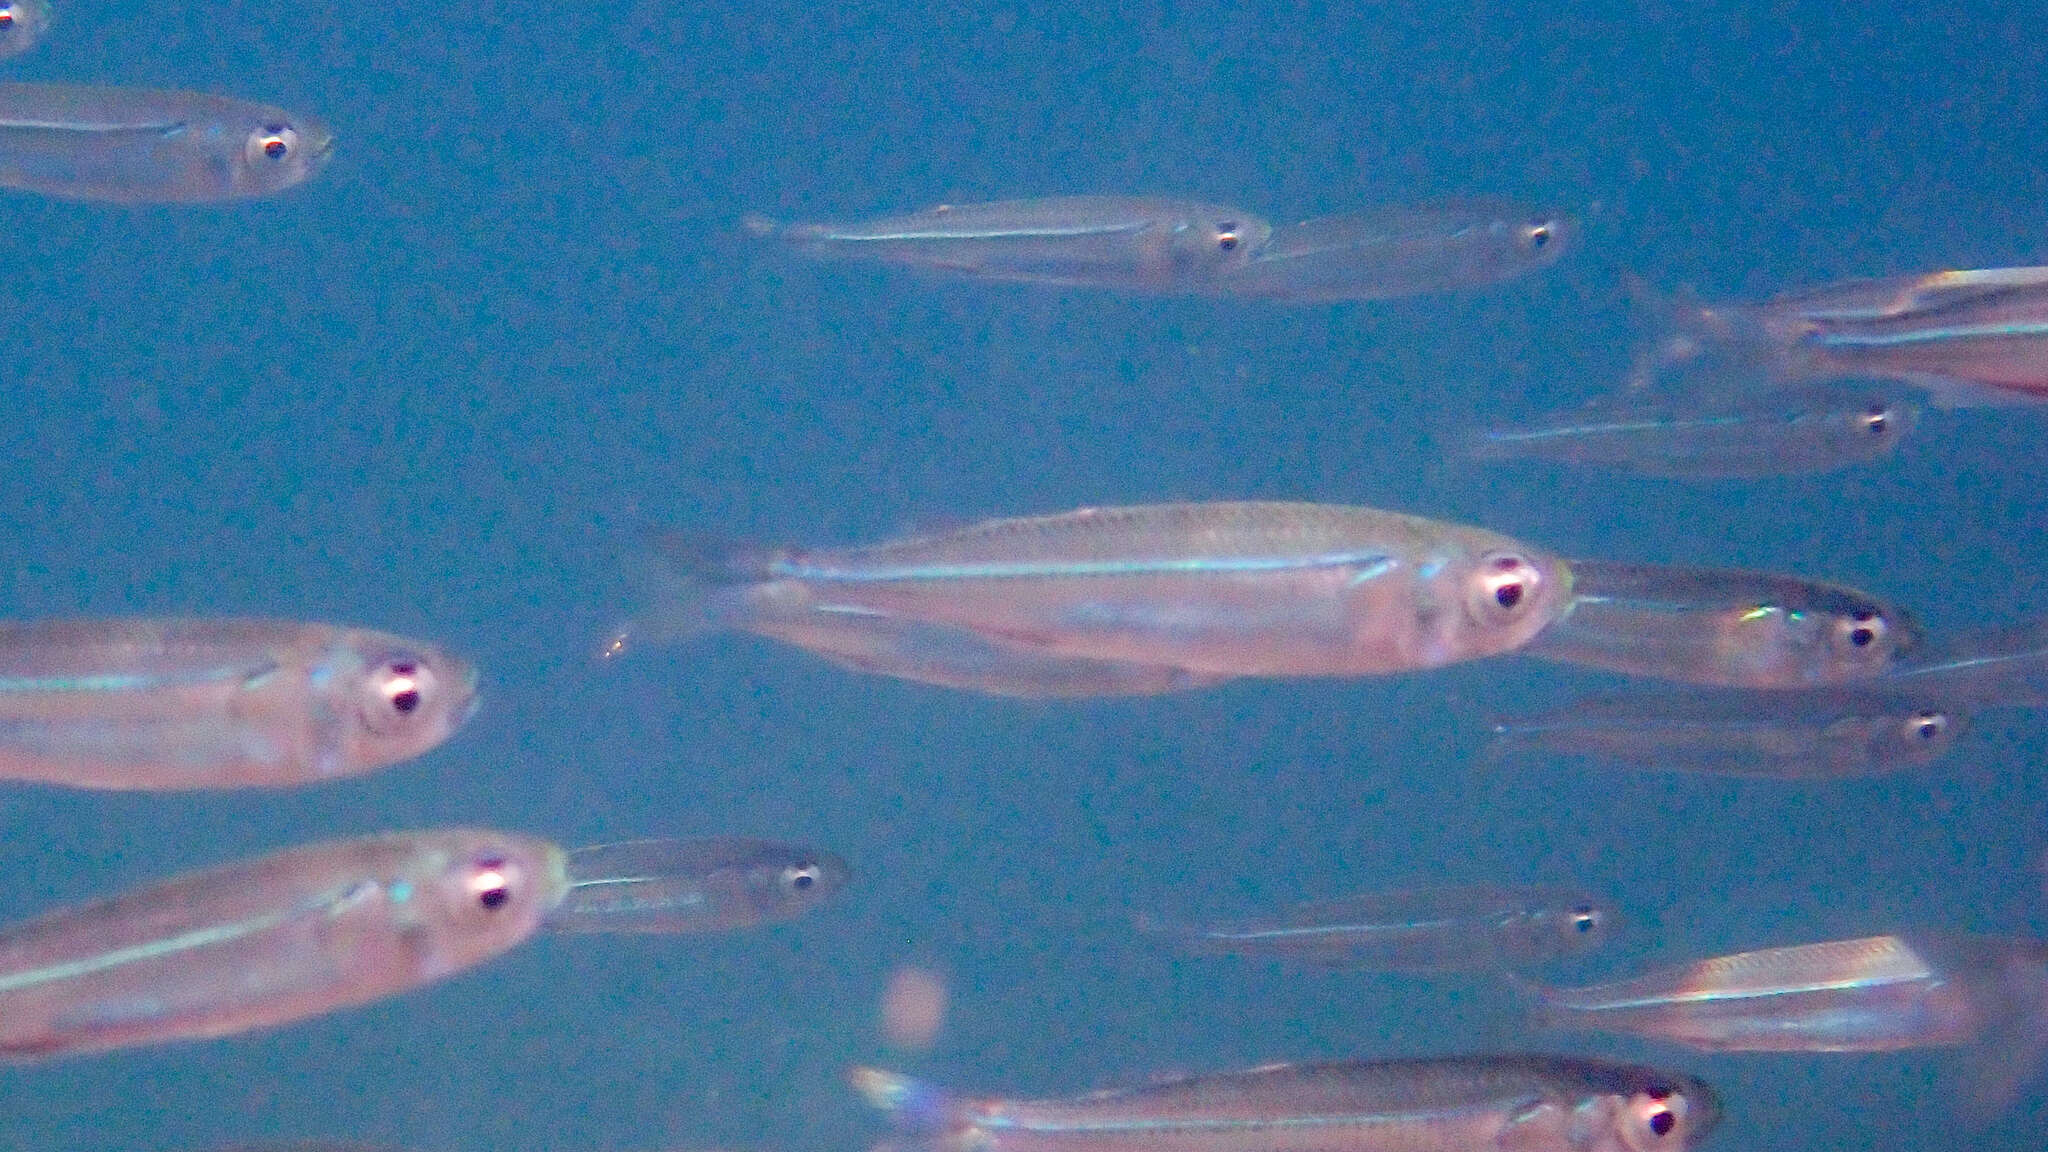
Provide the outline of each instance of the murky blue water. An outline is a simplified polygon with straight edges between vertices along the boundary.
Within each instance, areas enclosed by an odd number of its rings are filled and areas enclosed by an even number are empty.
[[[11,76],[218,90],[322,114],[341,134],[332,167],[286,198],[216,210],[124,209],[5,198],[0,593],[10,615],[251,612],[354,621],[447,641],[486,669],[486,708],[460,738],[421,762],[338,786],[281,794],[138,796],[0,792],[0,908],[8,918],[182,869],[339,834],[464,821],[532,831],[572,844],[643,835],[738,832],[810,840],[846,854],[857,873],[847,900],[806,922],[721,940],[546,938],[485,969],[414,995],[259,1037],[0,1070],[0,1149],[125,1152],[294,1135],[350,1135],[423,1150],[863,1149],[880,1128],[842,1083],[850,1061],[896,1063],[969,1088],[1047,1093],[1264,1061],[1537,1046],[1659,1060],[1709,1077],[1729,1101],[1719,1149],[2040,1149],[2048,1135],[2048,1085],[1982,1133],[1958,1128],[1946,1099],[1952,1056],[1718,1057],[1517,1030],[1510,996],[1479,980],[1289,975],[1251,963],[1165,960],[1133,943],[1131,912],[1218,909],[1432,879],[1578,881],[1616,894],[1632,930],[1589,970],[1901,927],[2042,933],[2043,743],[2026,713],[1982,721],[1938,771],[1820,788],[1481,762],[1482,716],[1606,682],[1513,659],[1386,681],[1246,685],[1156,701],[1028,705],[846,675],[793,651],[729,637],[595,667],[593,642],[627,605],[622,554],[642,521],[815,541],[865,540],[919,524],[1105,502],[1272,497],[1369,504],[1487,525],[1569,554],[1759,566],[1848,581],[1909,603],[1935,628],[2040,615],[2048,561],[2037,413],[1933,415],[1896,460],[1830,477],[1716,487],[1439,463],[1448,428],[1591,397],[1624,371],[1631,332],[1621,273],[1734,297],[1848,276],[2044,261],[2048,50],[2022,6],[1902,3],[1859,16],[1831,4],[960,5],[592,3],[165,6],[70,0],[50,41]],[[1447,193],[1511,194],[1581,213],[1586,247],[1541,279],[1488,295],[1310,308],[964,285],[785,261],[734,236],[742,212],[838,218],[941,202],[1082,191],[1200,194],[1282,218]],[[882,1046],[875,1005],[889,971],[911,961],[945,973],[955,1005],[937,1049],[909,1058]]]

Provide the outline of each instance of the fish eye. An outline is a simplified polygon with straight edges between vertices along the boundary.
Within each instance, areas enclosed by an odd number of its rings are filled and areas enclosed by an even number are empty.
[[[1840,637],[1849,647],[1858,650],[1873,650],[1879,647],[1888,634],[1888,626],[1880,613],[1871,609],[1862,609],[1837,622],[1837,630]]]
[[[1541,251],[1549,245],[1553,238],[1553,227],[1547,222],[1538,222],[1529,226],[1526,232],[1526,238],[1529,245],[1534,251]]]
[[[1542,573],[1527,557],[1511,552],[1494,552],[1481,558],[1470,594],[1468,609],[1477,620],[1489,623],[1507,623],[1518,619],[1534,601],[1542,583]]]
[[[434,673],[417,659],[406,654],[386,659],[371,670],[367,678],[366,690],[369,697],[365,720],[375,732],[388,732],[401,727],[427,704],[438,688]]]
[[[1658,1148],[1673,1142],[1670,1138],[1679,1133],[1685,1114],[1685,1100],[1666,1090],[1643,1092],[1632,1098],[1627,1108],[1628,1136],[1635,1137],[1625,1141],[1636,1149]]]
[[[785,886],[797,892],[804,892],[816,887],[822,878],[821,869],[815,863],[801,866],[793,866],[783,869],[783,881]]]
[[[12,26],[18,18],[15,5],[11,3],[0,4],[0,29]]]
[[[492,856],[473,861],[472,871],[467,881],[468,893],[486,911],[496,911],[511,902],[512,888],[516,878],[514,869],[505,858]]]
[[[299,134],[287,124],[268,124],[250,136],[246,151],[251,164],[270,163],[279,163],[296,154],[299,146]]]
[[[1951,725],[1949,718],[1943,713],[1933,710],[1924,710],[1909,717],[1905,724],[1905,734],[1910,738],[1925,743],[1931,743],[1946,735]]]
[[[1865,430],[1875,437],[1881,438],[1890,430],[1892,414],[1889,407],[1880,403],[1873,403],[1864,411],[1861,421]]]
[[[1571,911],[1569,922],[1573,932],[1582,935],[1591,933],[1599,927],[1601,918],[1598,910],[1590,905],[1582,904],[1574,907]]]
[[[1241,242],[1241,237],[1238,223],[1234,221],[1219,222],[1216,241],[1220,250],[1224,252],[1231,252],[1238,248]]]

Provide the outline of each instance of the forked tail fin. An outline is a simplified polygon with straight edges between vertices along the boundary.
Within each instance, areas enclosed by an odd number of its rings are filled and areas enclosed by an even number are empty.
[[[744,627],[753,610],[748,594],[760,584],[773,578],[772,567],[778,552],[758,545],[687,531],[666,530],[643,533],[641,549],[633,556],[630,575],[639,603],[635,616],[610,632],[599,651],[600,658],[618,657],[639,644],[674,642],[718,631]]]

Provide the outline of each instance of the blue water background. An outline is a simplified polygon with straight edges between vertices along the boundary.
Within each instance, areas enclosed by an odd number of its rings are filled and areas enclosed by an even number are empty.
[[[1265,497],[1368,504],[1487,525],[1569,554],[1759,566],[1848,581],[1900,599],[1942,630],[2048,611],[2040,415],[1978,412],[1930,417],[1897,459],[1833,476],[1720,486],[1444,464],[1449,429],[1578,402],[1618,380],[1633,335],[1621,274],[1737,297],[1852,276],[2048,261],[2048,50],[2024,6],[1902,3],[1857,16],[1835,4],[928,5],[720,3],[155,5],[70,0],[46,49],[8,65],[13,77],[227,91],[321,114],[339,129],[337,159],[314,183],[273,201],[191,211],[6,199],[0,587],[9,615],[258,613],[353,621],[443,640],[481,662],[486,707],[456,742],[379,776],[287,794],[156,796],[0,792],[0,912],[11,918],[176,871],[327,837],[442,823],[484,823],[578,842],[729,831],[813,841],[851,859],[857,886],[810,921],[719,940],[549,938],[434,989],[261,1036],[0,1070],[0,1149],[120,1152],[330,1134],[425,1150],[861,1150],[883,1130],[843,1084],[849,1062],[882,1062],[983,1091],[1049,1094],[1265,1061],[1537,1047],[1653,1059],[1711,1078],[1730,1110],[1710,1149],[2025,1149],[2048,1140],[2048,1081],[1984,1131],[1957,1128],[1948,1093],[1966,1063],[1948,1055],[1720,1057],[1519,1029],[1511,996],[1481,980],[1292,975],[1256,964],[1162,958],[1132,938],[1133,912],[1241,911],[1284,900],[1428,880],[1583,882],[1630,909],[1629,934],[1582,972],[1900,927],[2043,933],[2043,743],[2025,712],[1983,719],[1939,770],[1891,779],[1802,787],[1481,761],[1483,717],[1610,682],[1514,659],[1378,681],[1251,684],[1142,702],[1027,705],[854,676],[760,641],[725,637],[596,666],[594,641],[630,605],[624,556],[646,521],[803,542],[862,541],[919,525],[1096,503]],[[1488,294],[1309,308],[963,284],[786,261],[735,236],[741,213],[843,218],[931,203],[1086,191],[1196,194],[1283,218],[1446,194],[1509,194],[1578,213],[1585,245],[1542,279]],[[894,1053],[876,1032],[879,990],[904,962],[945,973],[953,1009],[935,1050]]]

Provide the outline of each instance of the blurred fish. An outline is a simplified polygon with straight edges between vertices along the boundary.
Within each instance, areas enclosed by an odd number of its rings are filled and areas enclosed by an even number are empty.
[[[2048,709],[2048,618],[1932,638],[1887,676],[1886,687],[1908,692],[1938,693],[1983,709],[2002,707]]]
[[[269,106],[198,93],[136,89],[12,83],[0,85],[0,185],[61,198],[135,203],[208,202],[271,195],[303,182],[323,167],[332,150],[333,134],[323,123]]]
[[[1366,675],[1426,668],[1512,650],[1550,621],[1570,599],[1571,571],[1555,559],[1492,532],[1369,509],[1282,503],[1215,503],[1087,509],[1061,515],[988,521],[953,532],[846,549],[810,551],[713,545],[672,535],[660,547],[673,568],[667,588],[643,619],[620,634],[675,637],[728,627],[802,643],[821,613],[916,621],[964,630],[999,646],[1072,659],[1176,668],[1196,677]]]
[[[0,0],[0,59],[21,55],[38,44],[54,22],[54,14],[46,0]]]
[[[1850,587],[1750,571],[1573,560],[1574,594],[1567,611],[1522,649],[1531,656],[1623,673],[1707,685],[1776,689],[1818,686],[1873,678],[1891,670],[1922,640],[1918,625],[1901,609]]]
[[[982,636],[967,629],[881,614],[820,611],[807,614],[793,612],[777,619],[774,636],[852,670],[940,686],[1016,698],[1070,698],[1138,696],[1193,690],[1224,682],[1229,676],[1198,674],[1172,666],[1064,657]]]
[[[1536,1000],[1539,1018],[1549,1026],[1642,1036],[1711,1051],[1867,1052],[1972,1044],[2005,1027],[2042,1041],[2048,1036],[2048,946],[2040,942],[1983,938],[1887,935],[1739,953],[1652,972],[1630,980],[1579,988],[1545,988],[1518,981]]]
[[[941,206],[920,212],[853,223],[781,223],[759,216],[747,216],[742,227],[752,235],[772,239],[813,258],[860,260],[954,274],[976,279],[1179,293],[1212,291],[1219,276],[1244,264],[1272,233],[1268,222],[1234,207],[1174,199],[1094,195]]]
[[[690,933],[726,931],[799,917],[840,892],[850,879],[850,869],[839,856],[801,846],[733,837],[694,839],[651,839],[585,847],[568,852],[566,866],[569,888],[561,903],[547,916],[546,927],[552,931],[579,933]]]
[[[1721,402],[1699,399],[1684,401],[1618,398],[1581,412],[1548,416],[1518,427],[1481,430],[1467,437],[1467,457],[1488,462],[1537,460],[1652,475],[1688,478],[1734,478],[1826,472],[1891,454],[1917,424],[1918,405],[1874,390],[1851,391],[1833,387],[1806,386]]]
[[[1615,927],[1615,913],[1605,901],[1574,890],[1534,886],[1440,887],[1374,893],[1295,904],[1278,917],[1215,925],[1162,925],[1141,919],[1139,928],[1166,936],[1180,950],[1201,954],[1263,957],[1319,967],[1415,972],[1512,969],[1584,954],[1602,945]]]
[[[387,835],[312,845],[164,881],[103,901],[55,911],[0,931],[0,1058],[27,1060],[164,1042],[210,1038],[273,1027],[406,991],[495,957],[531,935],[567,889],[562,852],[546,842],[493,831],[455,829]]]
[[[853,1083],[868,1101],[922,1136],[877,1146],[895,1152],[1476,1152],[1674,1152],[1695,1147],[1717,1123],[1720,1110],[1716,1093],[1696,1079],[1645,1067],[1562,1057],[1520,1055],[1273,1065],[1054,1100],[961,1099],[909,1077],[868,1068],[855,1069]]]
[[[1813,779],[1870,776],[1928,766],[1948,754],[1966,724],[1967,714],[1935,697],[1880,690],[1881,680],[1868,689],[1827,689],[1768,692],[1725,690],[1620,694],[1579,700],[1551,711],[1495,721],[1494,756],[1536,753],[1581,757],[1652,771],[1692,772],[1785,779]]]
[[[1906,381],[1927,389],[1936,403],[1950,407],[2048,400],[2048,266],[1944,271],[1905,277],[1847,281],[1758,303],[1704,304],[1696,300],[1650,301],[1666,330],[1639,371],[1644,378],[1665,379],[1694,370],[1694,364],[1753,366],[1779,382],[1878,377]]]
[[[469,718],[476,703],[476,674],[468,664],[436,647],[378,632],[305,623],[242,618],[206,619],[111,618],[0,623],[0,778],[123,791],[289,786],[355,775],[421,755],[447,739]]]
[[[1568,215],[1498,200],[1474,199],[1380,208],[1279,226],[1247,262],[1223,274],[1218,285],[1230,294],[1305,303],[1344,300],[1367,300],[1490,287],[1549,266],[1576,245],[1577,225]]]

